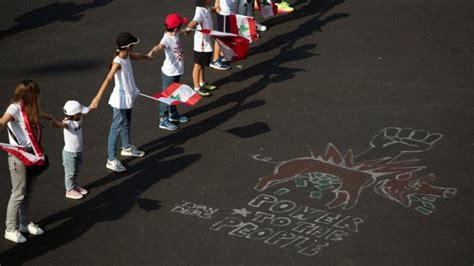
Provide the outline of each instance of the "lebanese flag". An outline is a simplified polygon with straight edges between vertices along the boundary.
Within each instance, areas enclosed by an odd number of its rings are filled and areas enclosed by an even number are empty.
[[[42,149],[38,142],[41,138],[42,132],[40,125],[33,128],[28,119],[26,106],[21,105],[21,116],[18,117],[19,123],[24,125],[23,133],[28,140],[34,153],[29,153],[24,146],[17,145],[13,144],[0,143],[0,148],[10,154],[18,158],[25,166],[30,167],[36,165],[43,165],[45,162],[45,157]],[[13,139],[17,142],[17,138],[11,130],[12,129],[8,128],[9,132]]]
[[[184,103],[191,106],[196,104],[202,97],[198,94],[189,86],[184,84],[176,83],[171,83],[165,90],[161,92],[156,93],[150,96],[140,93],[142,96],[156,100],[164,103],[170,105],[176,105]]]
[[[27,152],[25,148],[23,146],[11,145],[13,144],[0,143],[0,149],[1,149],[16,157],[26,165],[24,166],[30,167],[36,165],[41,165],[44,160],[44,156],[38,156],[34,154]]]
[[[236,34],[217,31],[205,29],[206,30],[198,30],[205,34],[208,34],[212,36],[219,42],[221,50],[225,59],[229,61],[235,61],[247,58],[249,46],[249,40],[243,37]]]
[[[221,15],[225,17],[224,18],[223,23],[224,23],[223,28],[226,32],[228,31],[235,34],[243,37],[249,40],[250,44],[258,39],[258,36],[256,28],[256,22],[254,18],[247,16],[235,14],[230,15]]]
[[[271,17],[272,16],[278,14],[278,8],[275,3],[271,0],[256,0],[258,8],[260,11],[261,15],[265,18]]]

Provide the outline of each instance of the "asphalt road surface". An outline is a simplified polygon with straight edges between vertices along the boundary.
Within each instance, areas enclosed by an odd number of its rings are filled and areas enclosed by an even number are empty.
[[[32,217],[46,232],[41,236],[30,236],[24,245],[0,239],[0,265],[375,265],[473,265],[474,103],[474,6],[470,0],[441,1],[403,0],[386,1],[290,0],[295,9],[293,13],[265,19],[257,13],[257,20],[269,27],[251,47],[248,59],[232,63],[230,71],[206,70],[206,79],[220,88],[193,107],[180,106],[179,110],[192,119],[174,132],[158,129],[158,103],[145,98],[138,99],[132,115],[132,142],[148,154],[142,158],[120,158],[129,169],[124,173],[113,173],[105,168],[108,132],[111,122],[111,109],[106,102],[113,86],[107,91],[99,108],[90,114],[83,123],[85,161],[78,180],[91,192],[83,200],[65,199],[61,152],[63,145],[62,131],[45,124],[44,148],[52,163],[36,184],[31,211]],[[111,0],[95,1],[3,0],[0,11],[0,107],[6,110],[16,82],[27,78],[37,81],[41,89],[41,108],[60,119],[64,102],[73,98],[88,106],[104,79],[115,49],[115,39],[118,33],[128,31],[141,38],[134,51],[146,53],[162,38],[164,16],[175,11],[191,19],[194,13],[194,1]],[[142,93],[153,94],[161,89],[160,69],[164,54],[159,54],[154,61],[141,60],[133,63],[135,78]],[[6,153],[0,152],[0,221],[4,221],[11,186]],[[182,36],[185,53],[185,72],[181,82],[192,85],[192,36]],[[7,142],[7,131],[0,133],[0,142]]]

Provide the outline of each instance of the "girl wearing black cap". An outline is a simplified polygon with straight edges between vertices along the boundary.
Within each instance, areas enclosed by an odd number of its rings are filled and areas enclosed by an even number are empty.
[[[113,79],[115,82],[115,86],[111,95],[108,103],[112,106],[113,110],[112,124],[110,130],[108,138],[108,159],[106,165],[107,168],[117,172],[125,171],[126,169],[117,158],[116,149],[116,144],[119,133],[120,134],[122,145],[121,156],[128,156],[141,157],[146,154],[131,144],[130,135],[131,110],[136,99],[139,94],[139,90],[135,83],[132,67],[130,59],[134,60],[145,59],[151,59],[150,56],[137,53],[132,53],[133,46],[139,43],[139,39],[128,33],[120,33],[117,38],[117,45],[118,47],[109,72],[106,78],[102,84],[97,94],[92,101],[90,106],[91,110],[97,108],[103,95],[109,84]]]

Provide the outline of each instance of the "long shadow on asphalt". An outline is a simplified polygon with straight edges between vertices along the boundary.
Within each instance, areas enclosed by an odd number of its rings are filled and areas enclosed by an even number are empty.
[[[299,26],[295,31],[279,34],[263,43],[255,47],[250,50],[250,55],[253,55],[266,52],[277,47],[282,47],[282,53],[292,48],[296,42],[298,40],[305,36],[311,35],[317,31],[321,32],[323,26],[330,22],[335,21],[350,16],[350,14],[344,13],[339,13],[333,14],[323,19],[321,19],[325,14],[336,6],[344,2],[344,0],[337,0],[333,1],[310,1],[299,9],[291,13],[274,17],[264,22],[269,27],[273,27],[279,24],[283,24],[292,20],[302,19],[308,17],[312,17],[312,18]],[[298,2],[299,6],[303,4],[303,2]]]
[[[136,205],[147,212],[157,210],[161,207],[160,201],[155,199],[145,199],[138,197],[146,190],[161,180],[168,178],[181,171],[201,158],[201,154],[190,154],[182,155],[185,149],[179,148],[171,148],[157,154],[148,156],[142,161],[132,166],[126,174],[122,174],[124,181],[73,207],[60,211],[41,220],[39,224],[48,226],[59,223],[59,225],[47,229],[46,235],[30,238],[26,244],[17,245],[0,255],[0,264],[5,265],[18,265],[42,255],[76,239],[86,232],[92,227],[100,223],[117,220],[122,217]],[[113,173],[103,178],[117,174]]]
[[[21,15],[15,18],[16,24],[8,29],[0,31],[0,39],[2,39],[17,33],[40,27],[50,24],[57,21],[64,22],[75,22],[80,20],[85,14],[81,14],[89,9],[96,8],[106,5],[114,1],[112,0],[93,0],[91,3],[77,4],[73,2],[61,3],[53,3],[31,11]]]
[[[106,221],[112,221],[121,218],[136,205],[148,211],[160,208],[160,201],[138,198],[142,193],[163,179],[168,178],[183,170],[201,158],[202,154],[186,154],[181,145],[218,127],[243,111],[252,109],[264,105],[265,101],[260,99],[247,101],[249,98],[273,84],[292,79],[298,73],[306,69],[284,67],[283,64],[304,59],[316,55],[310,51],[315,48],[317,44],[310,44],[293,48],[295,40],[311,34],[320,29],[321,24],[306,22],[304,31],[298,29],[285,35],[292,36],[291,40],[276,38],[271,44],[265,44],[267,51],[279,48],[281,52],[272,58],[214,82],[220,86],[233,82],[238,82],[257,76],[261,78],[244,89],[224,95],[215,100],[185,113],[190,117],[196,118],[204,115],[211,110],[229,106],[226,110],[207,117],[202,117],[200,121],[183,128],[173,134],[155,140],[140,147],[148,153],[144,159],[135,164],[131,164],[133,157],[123,161],[126,165],[130,164],[125,174],[117,174],[113,173],[87,185],[88,190],[124,179],[121,183],[110,188],[88,200],[73,207],[55,213],[38,222],[47,229],[44,236],[30,238],[27,243],[15,246],[4,252],[0,256],[4,260],[1,265],[12,264],[18,264],[28,261],[75,240],[96,224]],[[319,21],[320,14],[316,14],[312,21]],[[47,227],[58,223],[60,224],[52,228]]]
[[[65,60],[60,61],[46,64],[42,64],[37,66],[30,66],[27,68],[18,71],[24,76],[33,76],[31,75],[40,76],[56,76],[74,72],[74,73],[78,73],[88,71],[92,69],[96,69],[103,66],[103,61],[99,60],[83,60],[79,61]]]

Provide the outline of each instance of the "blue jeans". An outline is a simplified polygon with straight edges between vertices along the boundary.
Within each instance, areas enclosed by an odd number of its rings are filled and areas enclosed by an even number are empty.
[[[254,8],[255,0],[237,0],[236,3],[236,14],[254,17]],[[260,0],[256,0],[258,1]]]
[[[64,179],[65,177],[65,187],[66,191],[68,191],[78,186],[77,178],[79,170],[79,168],[82,164],[83,160],[82,159],[82,152],[69,152],[63,149],[62,155],[63,161],[64,170],[65,174]]]
[[[115,160],[117,156],[116,149],[117,140],[119,133],[120,135],[123,148],[130,148],[132,145],[130,139],[130,129],[131,117],[132,109],[121,109],[113,108],[113,112],[112,123],[109,133],[108,140],[108,160]]]
[[[173,105],[168,105],[164,103],[160,102],[159,111],[160,118],[167,118],[169,114],[170,115],[177,114],[177,107]],[[180,76],[168,76],[162,72],[162,90],[164,91],[168,86],[174,82],[175,82],[179,83],[180,79]]]

